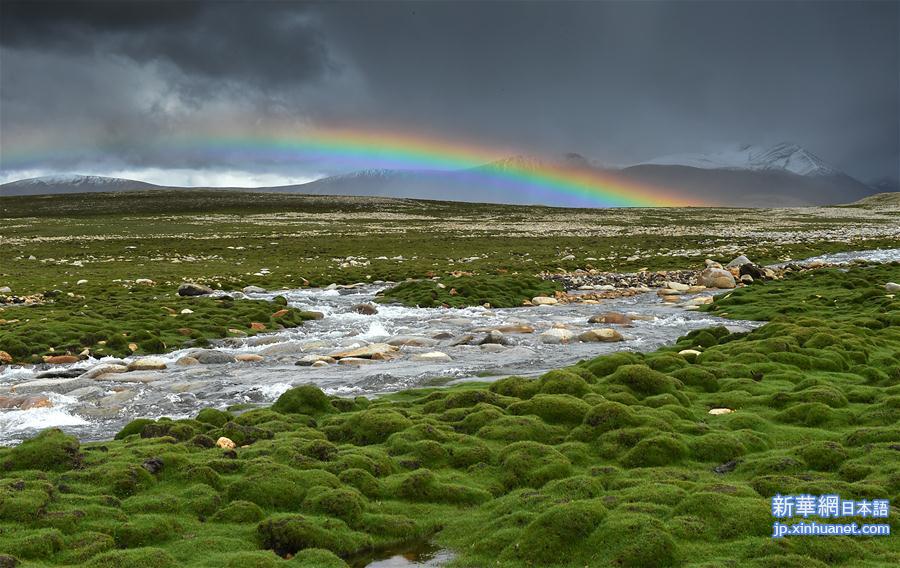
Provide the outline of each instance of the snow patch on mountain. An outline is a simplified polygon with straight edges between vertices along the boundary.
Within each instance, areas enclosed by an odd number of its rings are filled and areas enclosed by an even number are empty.
[[[765,171],[785,171],[804,176],[827,176],[841,173],[809,151],[795,144],[781,143],[768,148],[755,145],[742,145],[707,154],[695,153],[678,154],[660,157],[633,165],[671,165],[692,167],[702,169],[719,169]]]

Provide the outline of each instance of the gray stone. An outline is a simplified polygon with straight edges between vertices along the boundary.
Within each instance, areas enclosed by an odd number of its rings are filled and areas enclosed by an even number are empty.
[[[179,287],[177,292],[179,296],[199,296],[211,294],[213,293],[213,289],[206,286],[193,283],[182,283]]]
[[[550,344],[564,344],[569,343],[575,339],[575,335],[571,330],[560,328],[552,328],[540,334],[540,338],[543,343]]]
[[[417,336],[397,336],[388,340],[387,344],[394,346],[429,347],[436,345],[438,343],[436,340],[425,337]]]
[[[226,364],[235,362],[236,360],[233,356],[227,353],[220,351],[208,349],[198,350],[189,352],[188,355],[198,360],[199,363],[204,364]]]
[[[103,363],[92,368],[83,374],[82,377],[88,379],[93,379],[101,375],[109,373],[121,373],[128,372],[129,368],[125,365],[112,364],[108,363]]]
[[[740,255],[725,265],[725,268],[738,268],[746,264],[751,264],[749,258],[744,255]]]

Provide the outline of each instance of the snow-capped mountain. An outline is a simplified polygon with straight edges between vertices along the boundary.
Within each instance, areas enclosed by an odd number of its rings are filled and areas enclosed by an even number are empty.
[[[24,179],[0,185],[0,196],[27,195],[70,193],[137,191],[142,190],[156,189],[160,186],[144,182],[120,178],[89,175],[67,174]]]
[[[659,157],[635,165],[671,165],[691,167],[702,169],[718,169],[764,171],[783,171],[803,176],[825,176],[839,174],[839,171],[811,152],[795,144],[782,143],[769,147],[750,145],[743,145],[724,149],[718,152],[705,154],[695,153],[678,154]]]
[[[686,154],[663,157],[626,167],[608,167],[574,153],[552,156],[517,155],[473,168],[452,171],[368,169],[339,174],[303,184],[241,190],[326,195],[375,196],[497,203],[534,204],[561,206],[593,206],[597,201],[583,195],[534,184],[516,185],[509,176],[495,174],[507,171],[538,172],[549,167],[570,169],[579,173],[597,173],[602,180],[601,186],[619,187],[644,186],[656,192],[701,203],[733,207],[764,207],[822,205],[849,203],[873,194],[876,190],[829,165],[810,152],[796,145],[784,143],[772,147],[742,146],[707,154]],[[77,175],[36,178],[0,185],[0,196],[190,188],[167,188],[132,180]]]

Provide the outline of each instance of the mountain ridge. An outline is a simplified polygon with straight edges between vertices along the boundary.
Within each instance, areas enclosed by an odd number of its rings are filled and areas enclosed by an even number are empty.
[[[510,188],[509,184],[500,179],[491,179],[490,172],[522,171],[532,172],[551,167],[598,174],[613,184],[639,184],[670,192],[676,196],[712,205],[758,207],[804,205],[830,205],[855,201],[877,192],[875,188],[852,178],[796,144],[781,143],[770,147],[744,145],[709,154],[683,154],[667,156],[619,168],[601,166],[580,154],[572,152],[554,156],[518,154],[466,170],[397,170],[381,168],[369,168],[326,177],[303,184],[249,188],[218,188],[245,191],[305,193],[316,195],[352,195],[540,205],[587,207],[596,206],[596,201],[585,195],[568,195],[564,192],[534,187]],[[163,186],[127,179],[77,175],[53,175],[16,181],[0,185],[0,195],[33,195],[47,193],[70,193],[159,189]]]

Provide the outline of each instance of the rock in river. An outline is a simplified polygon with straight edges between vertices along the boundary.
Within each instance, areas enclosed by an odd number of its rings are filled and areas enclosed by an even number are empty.
[[[155,357],[147,357],[135,360],[129,363],[127,367],[129,371],[161,370],[167,368],[167,364],[163,359]]]
[[[376,354],[381,354],[394,351],[399,351],[398,347],[384,343],[373,343],[368,345],[354,349],[330,354],[330,357],[335,359],[356,358],[371,358]]]
[[[235,362],[237,360],[230,354],[212,349],[204,349],[190,352],[188,355],[198,360],[199,363],[204,364],[226,364]]]
[[[547,305],[554,305],[558,303],[558,301],[556,298],[544,296],[538,296],[531,299],[532,304],[536,306]]]
[[[575,338],[575,334],[570,330],[559,328],[552,328],[540,334],[540,338],[543,343],[550,344],[565,344],[570,342]]]
[[[418,336],[397,336],[388,340],[387,344],[394,346],[429,347],[436,345],[438,342],[435,340],[430,338]]]
[[[422,353],[413,355],[411,360],[415,361],[426,362],[448,362],[453,361],[451,357],[445,353],[437,351]]]
[[[624,340],[623,336],[617,331],[610,328],[600,328],[596,329],[590,329],[578,335],[578,340],[584,342],[618,342]]]
[[[92,368],[83,374],[81,378],[94,379],[102,375],[110,373],[121,373],[128,372],[129,368],[125,365],[111,364],[101,364]]]
[[[376,315],[378,312],[377,308],[374,305],[366,303],[353,305],[351,309],[355,312],[359,314],[366,315]]]
[[[632,318],[625,314],[614,312],[603,312],[605,313],[598,314],[589,318],[588,323],[594,324],[599,323],[619,325],[628,325],[632,323]]]

